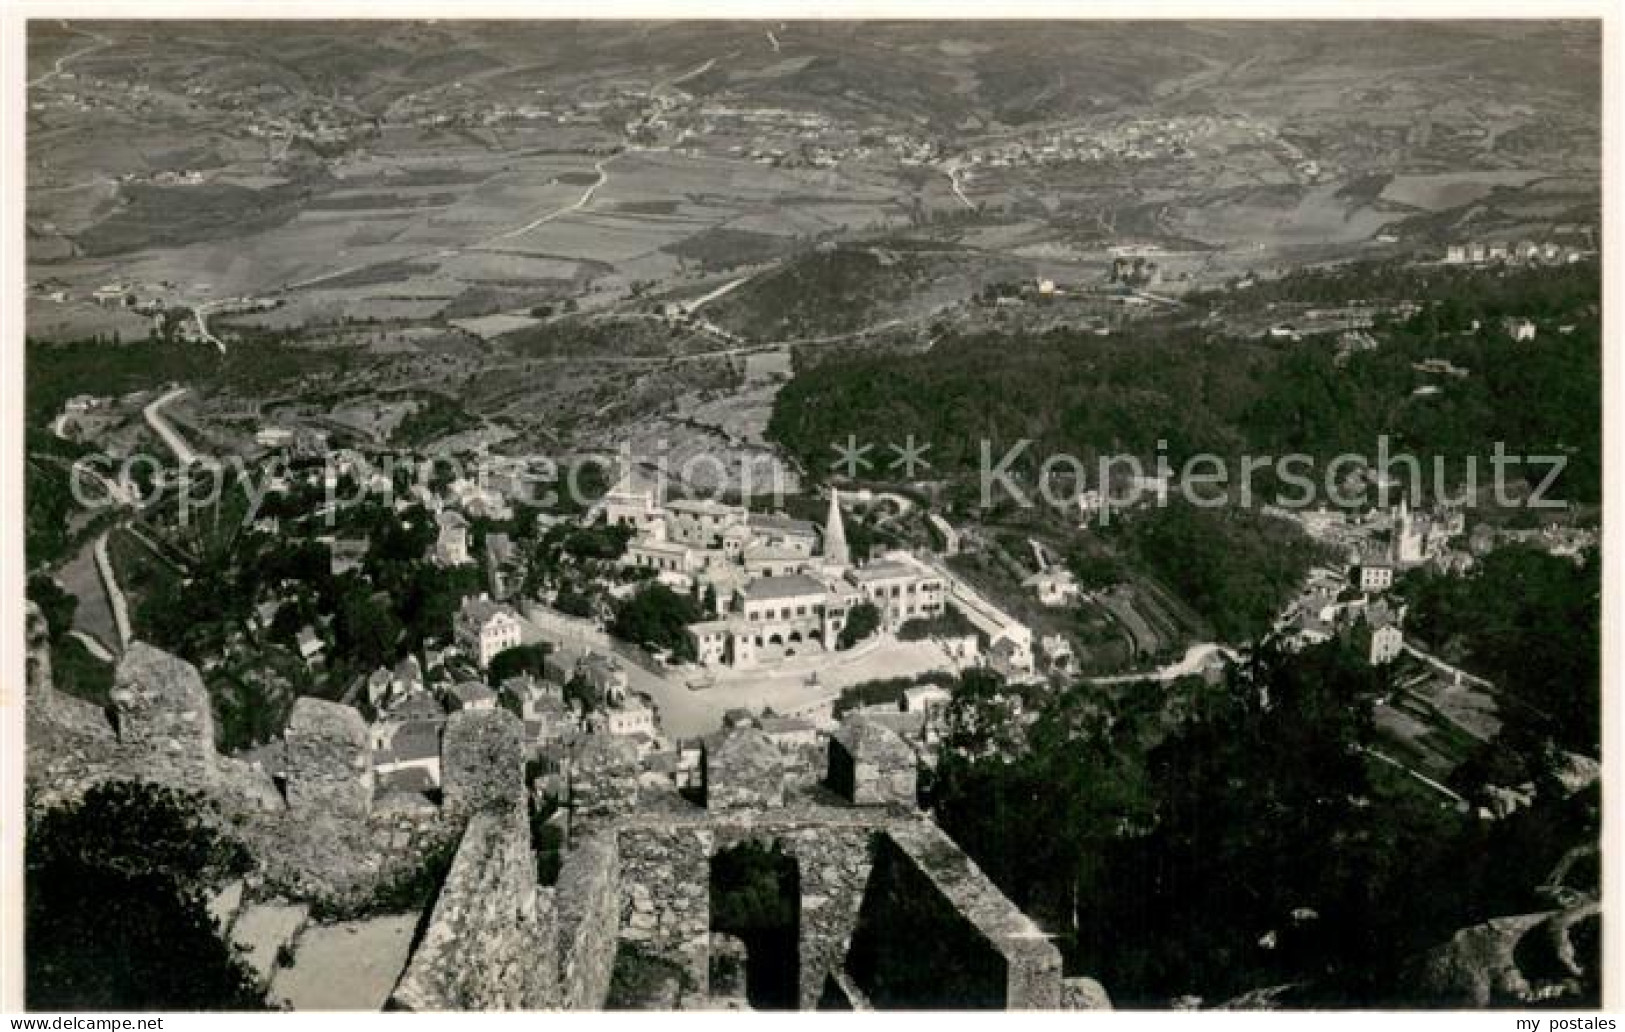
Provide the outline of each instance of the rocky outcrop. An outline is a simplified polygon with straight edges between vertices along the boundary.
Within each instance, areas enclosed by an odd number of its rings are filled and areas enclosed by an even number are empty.
[[[1458,931],[1448,942],[1428,952],[1416,966],[1409,980],[1412,997],[1443,1007],[1525,1006],[1536,1003],[1570,1000],[1577,1006],[1587,1004],[1599,977],[1596,921],[1600,920],[1600,905],[1592,900],[1566,910],[1501,917]],[[1584,946],[1577,946],[1575,939],[1584,932]]]
[[[374,791],[374,775],[370,734],[365,721],[354,708],[305,696],[295,703],[285,733],[287,802],[290,808],[299,813],[317,812],[364,818],[371,810]]]
[[[1113,1005],[1109,995],[1102,984],[1092,978],[1080,976],[1066,978],[1062,980],[1060,1005],[1062,1010],[1113,1010]]]

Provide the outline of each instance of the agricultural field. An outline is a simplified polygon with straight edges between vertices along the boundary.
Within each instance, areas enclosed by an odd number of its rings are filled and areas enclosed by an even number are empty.
[[[762,435],[778,386],[807,364],[881,349],[925,350],[949,326],[1088,326],[1107,334],[1131,317],[1100,298],[1120,254],[1153,254],[1168,297],[1296,264],[1372,256],[1425,257],[1449,236],[1491,225],[1543,230],[1596,217],[1595,76],[1585,27],[1552,23],[1515,38],[1494,25],[1462,27],[1474,46],[1441,51],[1425,33],[1395,33],[1377,24],[1344,26],[1337,47],[1314,25],[1258,34],[1246,25],[1172,26],[1152,45],[1129,26],[783,24],[768,35],[757,24],[377,23],[363,37],[322,23],[189,24],[184,47],[156,23],[35,23],[29,32],[28,329],[32,340],[136,343],[204,305],[226,356],[164,354],[166,377],[195,388],[177,415],[207,448],[249,449],[254,425],[289,395],[312,401],[297,417],[353,441],[389,440],[403,417],[396,401],[444,391],[512,447],[586,447],[671,440],[684,455],[715,447],[728,455],[723,481],[775,453]],[[1066,302],[1020,314],[977,305],[987,288],[1055,281]]]

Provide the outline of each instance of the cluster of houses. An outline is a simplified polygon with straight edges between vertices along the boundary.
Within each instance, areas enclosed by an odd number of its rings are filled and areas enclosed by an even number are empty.
[[[1426,514],[1414,512],[1403,498],[1397,507],[1358,524],[1354,535],[1337,537],[1349,550],[1349,563],[1344,573],[1319,567],[1312,572],[1304,589],[1276,623],[1276,631],[1287,644],[1299,646],[1325,641],[1340,634],[1362,633],[1368,661],[1375,666],[1396,659],[1404,648],[1404,607],[1391,605],[1384,597],[1394,586],[1399,573],[1431,564],[1442,569],[1465,569],[1451,543],[1465,534],[1465,516],[1459,509]],[[1323,510],[1304,528],[1325,541],[1331,531],[1353,529],[1342,513]],[[1386,530],[1386,541],[1376,536]]]
[[[1514,242],[1508,241],[1472,242],[1447,245],[1443,262],[1450,265],[1509,264],[1522,265],[1575,263],[1586,257],[1587,252],[1571,245],[1560,245],[1552,241],[1536,242],[1525,240]]]
[[[505,678],[494,688],[487,682],[491,664],[500,653],[521,645],[525,636],[522,618],[508,605],[480,597],[465,600],[454,619],[452,647],[428,653],[428,674],[414,656],[375,671],[365,680],[364,695],[375,718],[371,729],[375,771],[383,785],[424,792],[440,787],[440,736],[450,713],[465,710],[490,710],[504,705],[522,718],[528,758],[535,761],[555,760],[588,738],[602,736],[619,739],[636,758],[664,750],[657,714],[649,703],[631,691],[626,669],[618,658],[589,651],[571,659],[556,651],[546,655],[540,674],[524,672]],[[578,680],[596,705],[572,696],[567,687]]]

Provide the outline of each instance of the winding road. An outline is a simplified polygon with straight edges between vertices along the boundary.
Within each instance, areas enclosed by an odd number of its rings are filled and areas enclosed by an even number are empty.
[[[584,193],[573,203],[552,211],[518,227],[485,239],[471,247],[477,248],[486,244],[523,235],[540,226],[569,214],[580,211],[590,203],[595,193],[608,182],[607,166],[621,155],[624,151],[599,160],[593,165],[598,175],[597,181],[587,187]]]
[[[174,400],[188,393],[190,388],[176,387],[156,400],[148,404],[143,410],[144,419],[153,430],[175,454],[182,468],[200,462],[200,456],[189,445],[162,413],[162,408]]]
[[[119,640],[120,651],[126,649],[134,638],[127,600],[118,584],[108,548],[108,535],[105,531],[97,540],[94,547],[94,560],[111,608]]]
[[[954,193],[969,210],[977,210],[977,206],[964,192],[959,177],[962,170],[958,164],[948,164],[944,169],[950,181]]]

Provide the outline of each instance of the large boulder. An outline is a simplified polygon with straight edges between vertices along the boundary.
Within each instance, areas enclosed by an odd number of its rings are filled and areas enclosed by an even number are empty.
[[[1598,1006],[1600,905],[1589,899],[1566,910],[1500,917],[1458,931],[1448,942],[1426,953],[1409,973],[1407,990],[1411,996],[1440,1006],[1480,1008],[1566,1001],[1569,1006]]]
[[[1061,1009],[1066,1010],[1113,1010],[1113,1004],[1104,986],[1095,979],[1084,976],[1063,978],[1061,992]]]

